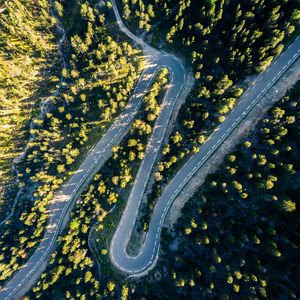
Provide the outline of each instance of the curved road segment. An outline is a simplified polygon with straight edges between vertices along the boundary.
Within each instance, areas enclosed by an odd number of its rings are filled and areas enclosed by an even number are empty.
[[[33,284],[39,277],[45,268],[45,264],[55,247],[57,237],[64,227],[69,213],[80,191],[88,181],[101,167],[110,154],[113,146],[118,145],[128,130],[132,121],[136,115],[142,102],[143,97],[147,92],[158,70],[163,67],[168,67],[171,76],[169,86],[164,98],[161,110],[146,150],[145,158],[142,163],[120,222],[113,238],[110,249],[110,256],[113,263],[118,269],[131,274],[140,274],[152,267],[157,257],[159,246],[159,239],[162,226],[167,213],[173,201],[184,186],[188,181],[251,109],[298,57],[300,53],[300,41],[299,37],[294,42],[265,73],[260,76],[255,84],[240,100],[234,109],[225,120],[201,147],[199,153],[192,156],[167,186],[160,197],[154,210],[147,235],[139,254],[135,257],[128,256],[126,249],[136,218],[144,189],[155,160],[176,101],[180,95],[182,87],[186,84],[185,70],[179,60],[173,56],[159,51],[149,46],[129,31],[122,22],[116,6],[115,0],[112,0],[114,12],[121,30],[137,43],[142,46],[146,60],[146,67],[141,76],[126,107],[103,137],[87,155],[85,159],[77,171],[55,195],[49,206],[49,219],[44,237],[38,248],[25,264],[15,274],[0,292],[0,299],[16,299],[25,293],[29,283]]]
[[[191,157],[173,178],[163,191],[155,206],[146,237],[138,255],[136,256],[129,256],[127,252],[127,246],[131,236],[147,181],[160,146],[160,144],[152,145],[152,141],[156,140],[156,127],[154,130],[149,144],[146,150],[145,158],[140,167],[124,211],[112,240],[110,247],[110,258],[114,265],[121,271],[134,275],[141,275],[153,267],[158,255],[160,235],[165,218],[172,203],[185,185],[227,137],[276,82],[298,57],[300,53],[300,40],[298,37],[293,44],[269,67],[267,71],[260,75],[255,83],[241,98],[222,124],[221,124],[201,147],[199,152]],[[121,30],[131,38],[145,47],[144,42],[127,30],[122,22],[118,12],[115,0],[112,0],[113,8]],[[176,85],[182,85],[182,77],[173,69],[176,77],[180,78],[175,81]],[[160,125],[160,115],[157,121]],[[172,92],[168,90],[169,95]]]
[[[49,219],[44,236],[38,248],[29,259],[14,275],[0,291],[0,299],[18,299],[25,293],[28,288],[30,281],[32,285],[38,279],[45,268],[45,264],[56,245],[57,238],[65,226],[69,213],[73,206],[77,197],[82,189],[100,168],[111,154],[111,149],[115,146],[119,144],[124,136],[128,131],[133,120],[138,112],[144,97],[152,83],[159,69],[164,68],[168,68],[170,75],[170,80],[153,133],[150,146],[151,150],[151,154],[143,162],[144,165],[153,165],[163,136],[176,102],[183,87],[186,83],[186,78],[185,71],[182,64],[176,57],[160,52],[146,44],[128,31],[123,25],[117,10],[116,13],[117,19],[121,29],[137,43],[140,44],[143,49],[145,60],[145,68],[125,108],[120,115],[102,138],[88,154],[83,162],[75,173],[62,187],[54,196],[48,207],[49,215]],[[150,173],[152,167],[147,167]]]

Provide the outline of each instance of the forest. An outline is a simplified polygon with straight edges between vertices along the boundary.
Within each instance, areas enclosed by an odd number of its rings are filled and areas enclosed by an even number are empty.
[[[300,144],[299,132],[300,118],[299,100],[300,94],[300,81],[288,94],[272,107],[256,127],[255,131],[243,139],[233,152],[228,155],[218,171],[208,177],[203,185],[186,205],[173,231],[164,231],[162,257],[156,272],[160,274],[160,280],[155,280],[155,273],[138,283],[132,282],[131,290],[135,290],[134,299],[161,299],[181,299],[185,297],[196,299],[200,295],[205,299],[298,299],[300,294],[298,282],[300,277],[298,265],[300,240],[299,233],[294,229],[299,227],[299,158],[298,151]]]
[[[218,171],[208,176],[204,183],[186,204],[174,228],[165,228],[161,240],[161,251],[157,266],[146,276],[138,279],[127,278],[111,265],[108,253],[110,242],[119,220],[146,149],[170,76],[167,69],[161,69],[146,95],[139,113],[121,143],[112,149],[112,155],[81,194],[71,214],[70,221],[60,236],[47,268],[38,281],[23,299],[181,299],[186,296],[192,299],[296,299],[300,297],[298,283],[300,276],[296,263],[299,259],[298,209],[299,175],[299,108],[300,86],[299,82],[278,102],[268,112],[249,136],[245,137],[232,153],[228,154]],[[4,285],[32,254],[42,238],[47,220],[47,205],[61,185],[71,176],[90,149],[101,137],[125,106],[144,66],[142,51],[122,34],[116,26],[111,1],[77,0],[37,1],[11,0],[0,16],[0,105],[1,113],[0,172],[2,179],[0,189],[0,213],[4,216],[18,195],[15,212],[0,228],[0,286]],[[155,168],[153,185],[135,228],[143,235],[147,231],[152,211],[162,190],[181,166],[193,153],[197,153],[210,134],[226,117],[257,75],[265,70],[299,33],[300,8],[298,0],[252,0],[246,1],[224,0],[118,0],[118,4],[127,26],[154,46],[175,54],[181,58],[194,76],[195,84],[179,112],[168,141]],[[24,153],[12,169],[13,159]]]
[[[12,203],[9,199],[13,198],[16,187],[15,180],[15,175],[12,171],[12,163],[22,152],[30,135],[30,121],[33,116],[38,113],[38,108],[48,95],[55,89],[59,79],[59,72],[60,59],[56,45],[55,32],[55,21],[49,14],[49,5],[47,1],[43,0],[39,0],[34,7],[31,2],[19,1],[11,1],[10,4],[4,12],[0,14],[0,96],[1,100],[0,105],[0,174],[1,178],[0,191],[0,215],[2,220],[6,212],[5,207],[6,202]]]
[[[160,36],[168,27],[172,34],[174,42],[167,40],[168,33],[161,37],[160,45],[164,45],[168,50],[185,57],[192,67],[196,82],[192,91],[182,106],[168,144],[164,145],[163,155],[156,167],[156,182],[152,187],[151,192],[148,196],[147,204],[143,206],[140,220],[136,226],[136,230],[143,232],[142,228],[146,227],[151,217],[151,213],[162,190],[172,177],[192,154],[198,151],[211,133],[225,118],[233,108],[239,98],[244,92],[257,72],[261,72],[267,68],[274,58],[281,53],[285,45],[299,30],[299,6],[296,1],[271,1],[257,0],[241,2],[237,1],[169,1],[131,1],[123,1],[123,16],[126,6],[133,12],[127,19],[127,24],[138,31],[146,30],[137,26],[147,12],[147,7],[155,7],[155,17],[149,19],[149,24],[153,24],[153,37]]]
[[[32,292],[27,295],[27,299],[99,299],[103,297],[123,299],[182,299],[182,297],[210,299],[286,299],[298,299],[300,292],[297,284],[300,274],[295,262],[299,259],[299,233],[293,229],[299,227],[298,195],[299,191],[299,157],[297,151],[300,145],[298,130],[300,119],[299,101],[300,93],[300,81],[288,94],[272,107],[256,127],[255,131],[248,136],[228,155],[218,171],[208,177],[203,185],[185,206],[181,217],[173,230],[165,230],[162,239],[162,253],[157,267],[147,276],[136,280],[117,275],[115,270],[109,270],[108,264],[105,260],[110,240],[106,236],[111,227],[115,227],[115,216],[110,216],[107,212],[115,201],[108,205],[114,181],[112,176],[116,171],[110,173],[110,180],[104,179],[109,174],[97,174],[93,182],[78,203],[66,234],[61,237],[59,249],[53,255],[49,266]],[[97,225],[97,248],[89,247],[91,242],[88,233],[96,218]],[[103,169],[109,171],[117,158],[113,157]],[[130,145],[131,133],[120,146]],[[124,201],[122,194],[116,193],[118,201]],[[128,149],[124,154],[130,162]],[[100,259],[96,262],[94,252]]]
[[[67,67],[60,70],[64,79],[64,83],[60,91],[56,96],[52,96],[44,115],[38,114],[33,117],[30,133],[33,137],[27,144],[25,155],[17,165],[19,186],[21,190],[15,213],[5,223],[1,228],[1,237],[0,246],[1,250],[0,279],[2,283],[13,274],[24,261],[34,250],[42,236],[47,220],[47,205],[53,194],[76,168],[93,143],[101,136],[124,106],[139,74],[139,70],[142,66],[142,61],[139,50],[133,48],[122,36],[115,41],[106,28],[105,8],[101,14],[86,2],[81,5],[79,11],[74,13],[80,20],[81,28],[76,28],[70,23],[66,24],[69,38],[65,43],[67,62]],[[16,1],[16,5],[23,5],[22,2]],[[70,2],[69,10],[73,9]]]
[[[96,174],[92,183],[79,200],[72,214],[72,219],[64,235],[60,238],[58,250],[54,252],[48,268],[30,294],[30,298],[49,298],[86,299],[90,297],[97,299],[103,296],[115,296],[114,286],[116,285],[112,278],[106,282],[104,278],[99,282],[98,274],[103,272],[107,257],[110,240],[109,233],[105,233],[107,228],[116,228],[119,216],[106,220],[111,209],[118,205],[117,210],[119,215],[122,211],[130,190],[129,184],[137,173],[137,168],[143,158],[148,138],[152,132],[153,124],[157,116],[163,93],[163,89],[168,81],[168,73],[167,69],[161,69],[144,100],[141,114],[133,123],[129,132],[120,145],[113,149],[113,155],[105,164],[102,171]],[[97,230],[95,238],[91,236],[91,228],[96,225]],[[105,272],[110,270],[105,268]]]

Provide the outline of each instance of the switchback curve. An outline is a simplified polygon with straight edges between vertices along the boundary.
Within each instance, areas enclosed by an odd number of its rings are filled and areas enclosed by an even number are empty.
[[[146,153],[145,158],[140,167],[120,221],[112,239],[109,252],[111,260],[115,267],[124,272],[135,276],[139,276],[144,274],[155,265],[158,257],[160,235],[165,218],[174,200],[186,184],[202,166],[252,109],[270,89],[293,63],[299,57],[300,51],[300,40],[298,37],[281,56],[275,61],[271,65],[266,71],[259,76],[253,86],[249,88],[246,92],[239,100],[235,107],[201,147],[199,152],[193,155],[177,173],[163,191],[157,202],[152,215],[148,231],[143,244],[137,256],[129,256],[127,252],[127,247],[137,216],[139,208],[146,185],[158,151],[161,145],[157,142],[155,151],[157,153],[153,153],[151,145],[158,138],[154,130],[148,147]],[[162,51],[159,55],[156,50],[155,55],[167,58],[162,62],[170,68],[176,76],[176,80],[172,80],[172,85],[173,91],[181,87],[185,80],[180,73],[180,64],[170,65],[173,57]],[[114,12],[121,30],[136,42],[140,44],[151,59],[151,54],[152,48],[130,32],[124,25],[120,17],[115,0],[112,0]],[[167,99],[172,91],[170,88],[164,99]],[[164,133],[161,132],[159,142],[161,142]],[[159,116],[157,120],[158,125],[161,125]],[[176,96],[172,101],[176,101]]]

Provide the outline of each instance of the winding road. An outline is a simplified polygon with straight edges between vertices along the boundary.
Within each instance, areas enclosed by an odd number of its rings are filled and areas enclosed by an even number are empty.
[[[213,133],[201,147],[199,152],[191,157],[172,179],[163,191],[155,206],[144,242],[137,256],[129,256],[127,252],[127,246],[135,224],[143,194],[155,159],[160,147],[163,134],[159,139],[155,128],[145,154],[145,158],[140,167],[124,211],[112,240],[110,247],[110,257],[113,264],[121,271],[134,275],[141,275],[153,267],[155,262],[158,257],[160,236],[163,224],[168,211],[174,200],[186,184],[243,119],[270,89],[299,56],[300,52],[300,40],[299,36],[278,59],[263,73],[258,78],[254,85],[246,91],[224,121]],[[126,29],[119,15],[115,1],[116,0],[112,0],[114,12],[121,30],[136,42],[148,49],[141,40]],[[178,72],[180,70],[178,65],[169,66],[174,72],[176,80],[174,81],[177,86],[181,86],[183,81]],[[156,127],[163,126],[159,116]],[[169,89],[166,98],[170,97],[171,89]]]
[[[173,110],[182,92],[183,87],[187,85],[186,71],[181,63],[176,57],[157,50],[149,46],[142,40],[130,32],[124,25],[118,12],[115,0],[111,0],[118,24],[121,30],[135,42],[142,47],[146,60],[145,68],[124,110],[102,138],[88,154],[76,172],[62,187],[55,195],[49,206],[49,219],[44,236],[39,246],[26,263],[17,271],[0,292],[0,299],[19,299],[40,276],[45,268],[50,255],[55,248],[57,238],[68,221],[69,214],[80,192],[92,177],[101,167],[110,155],[112,147],[119,144],[128,130],[140,107],[142,100],[152,83],[158,70],[164,67],[168,68],[170,75],[170,82],[162,103],[159,117],[156,121],[152,135],[146,149],[145,157],[140,167],[120,222],[113,237],[110,248],[110,257],[113,264],[120,270],[133,275],[142,274],[153,266],[158,256],[160,233],[167,213],[172,203],[184,186],[245,116],[260,100],[299,56],[300,52],[300,42],[299,38],[272,64],[270,68],[259,77],[255,85],[248,90],[241,98],[233,110],[224,121],[201,147],[199,153],[193,155],[173,178],[164,190],[155,207],[146,237],[138,255],[134,257],[128,256],[126,249],[138,212],[144,190],[158,153]]]
[[[145,68],[141,75],[135,88],[125,108],[98,143],[91,149],[78,169],[75,173],[61,188],[54,196],[48,206],[49,218],[44,236],[40,244],[36,250],[26,263],[14,275],[0,291],[0,299],[19,299],[41,275],[52,252],[55,248],[57,238],[64,228],[68,220],[70,211],[74,205],[77,198],[84,187],[100,169],[111,154],[111,149],[115,146],[119,144],[130,128],[131,124],[139,110],[144,97],[152,83],[159,69],[164,68],[168,68],[170,76],[169,86],[162,103],[160,113],[154,128],[150,144],[147,159],[143,159],[143,164],[146,168],[150,172],[154,162],[172,112],[183,87],[186,83],[185,69],[179,60],[175,57],[159,51],[149,46],[141,40],[129,32],[122,23],[114,2],[113,0],[117,20],[120,27],[126,34],[142,47],[145,59]]]

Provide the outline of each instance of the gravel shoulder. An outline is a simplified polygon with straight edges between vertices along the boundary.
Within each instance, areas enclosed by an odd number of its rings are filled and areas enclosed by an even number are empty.
[[[165,227],[171,229],[181,215],[181,210],[187,202],[199,188],[203,183],[208,174],[212,173],[217,170],[219,166],[223,161],[225,156],[230,152],[249,134],[253,131],[257,123],[275,103],[281,99],[286,93],[300,78],[300,59],[297,59],[292,66],[270,90],[263,98],[258,105],[254,107],[244,120],[236,128],[217,150],[195,175],[181,192],[174,202],[166,218]]]

